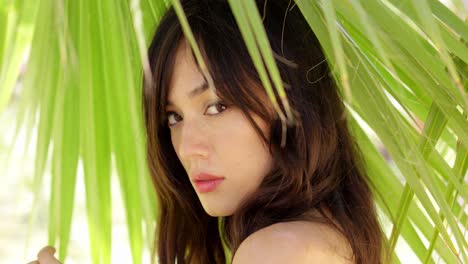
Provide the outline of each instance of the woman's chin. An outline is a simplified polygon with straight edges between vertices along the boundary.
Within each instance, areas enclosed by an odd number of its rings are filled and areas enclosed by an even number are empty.
[[[229,216],[233,214],[234,213],[229,210],[224,209],[220,209],[210,208],[204,207],[205,212],[209,215],[213,217],[224,217]]]

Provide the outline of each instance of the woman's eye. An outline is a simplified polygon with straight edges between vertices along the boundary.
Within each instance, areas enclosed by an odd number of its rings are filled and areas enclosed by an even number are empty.
[[[209,106],[206,111],[206,114],[211,115],[215,115],[220,113],[227,109],[227,105],[221,102],[217,102]]]
[[[225,104],[221,102],[217,102],[208,106],[205,112],[205,114],[210,115],[216,115],[222,112],[228,108],[229,107]],[[182,121],[182,117],[178,114],[177,113],[172,111],[167,111],[166,114],[167,123],[169,127],[176,125],[178,122]]]
[[[178,122],[182,120],[181,116],[174,112],[167,112],[167,117],[168,125],[171,126],[175,125]]]

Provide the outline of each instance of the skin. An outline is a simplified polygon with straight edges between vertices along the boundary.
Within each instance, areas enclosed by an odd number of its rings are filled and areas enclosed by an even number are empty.
[[[56,252],[55,248],[54,248],[50,246],[45,246],[47,247],[42,248],[37,255],[37,260],[27,263],[30,264],[60,264],[59,260],[54,257],[54,253]]]
[[[352,257],[352,250],[344,237],[335,230],[325,224],[302,221],[293,221],[274,224],[259,230],[248,237],[242,242],[235,255],[232,264],[242,264],[265,263],[275,264],[286,263],[302,264],[311,263],[348,264],[354,263]]]
[[[203,76],[199,71],[191,54],[189,46],[185,41],[181,41],[177,51],[173,75],[170,83],[168,99],[172,104],[166,108],[171,132],[171,140],[176,153],[189,177],[200,172],[225,177],[224,181],[212,192],[200,193],[191,182],[205,211],[212,216],[228,216],[233,214],[243,200],[257,188],[272,166],[272,158],[267,147],[244,115],[241,110],[231,105],[223,105],[217,95],[210,87],[201,90],[194,96],[189,95],[191,91],[205,83]],[[323,224],[300,221],[278,223],[264,228],[252,234],[242,242],[234,257],[233,264],[268,263],[317,263],[350,264],[352,252],[345,238],[335,230]],[[48,245],[37,254],[38,260],[28,263],[41,264],[57,264],[61,263],[54,257],[55,249]],[[267,124],[260,118],[252,113],[255,121],[267,136],[268,134]]]
[[[209,87],[192,97],[188,95],[191,91],[205,83],[204,77],[199,71],[191,54],[189,45],[182,40],[176,54],[175,65],[169,89],[168,100],[172,104],[167,107],[172,143],[176,153],[190,178],[200,171],[226,178],[213,192],[202,193],[197,190],[193,181],[191,182],[205,211],[212,216],[228,216],[233,214],[239,206],[243,199],[257,189],[263,178],[272,167],[272,157],[263,141],[240,109],[232,105],[219,104],[220,100],[213,89]],[[256,115],[252,115],[256,122],[267,136],[267,124]]]

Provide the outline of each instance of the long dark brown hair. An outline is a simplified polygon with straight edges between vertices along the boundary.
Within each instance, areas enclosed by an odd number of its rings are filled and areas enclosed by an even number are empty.
[[[227,252],[234,254],[243,240],[255,231],[275,223],[302,220],[328,223],[345,236],[352,249],[356,263],[382,263],[384,237],[379,225],[370,187],[371,183],[366,175],[358,147],[348,129],[346,115],[340,92],[334,81],[319,42],[297,7],[288,9],[289,0],[256,1],[258,8],[264,17],[263,22],[275,56],[291,107],[294,111],[297,122],[287,128],[286,146],[281,148],[282,125],[280,120],[268,110],[258,97],[265,94],[256,70],[249,55],[227,1],[199,0],[181,1],[189,23],[206,61],[219,97],[241,109],[258,133],[269,146],[275,166],[265,177],[256,192],[251,195],[233,215],[225,217],[212,217],[205,212],[171,143],[170,132],[164,117],[168,90],[178,45],[185,38],[173,8],[169,9],[159,24],[148,52],[152,75],[152,84],[144,84],[143,99],[147,139],[147,157],[152,179],[158,199],[158,211],[154,253],[160,263],[226,263]],[[256,113],[270,124],[270,136],[266,138],[252,118],[251,113]],[[315,209],[322,214],[321,218],[307,214]]]

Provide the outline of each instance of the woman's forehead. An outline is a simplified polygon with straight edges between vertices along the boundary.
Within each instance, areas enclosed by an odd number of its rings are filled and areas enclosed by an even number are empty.
[[[169,89],[168,93],[167,102],[173,102],[173,98],[188,97],[189,99],[202,93],[209,88],[204,77],[199,70],[191,52],[190,47],[185,41],[181,41],[176,51],[176,54],[168,89]]]
[[[235,104],[237,100],[236,95],[243,93],[248,93],[248,96],[255,98],[254,100],[266,107],[271,115],[275,112],[263,86],[255,80],[255,78],[245,71],[239,70],[243,73],[235,77],[239,80],[242,79],[242,92],[232,87],[232,83],[216,83],[217,89],[208,86],[206,80],[197,64],[191,49],[190,45],[186,39],[182,38],[179,42],[175,53],[174,62],[165,102],[166,106],[173,106],[179,103],[179,101],[187,101],[202,93],[224,98]],[[225,91],[230,94],[229,98],[225,98]],[[231,78],[226,78],[226,76],[222,76],[225,81]],[[200,48],[204,48],[201,44]],[[225,73],[229,75],[233,73]],[[207,60],[206,56],[204,59]]]

